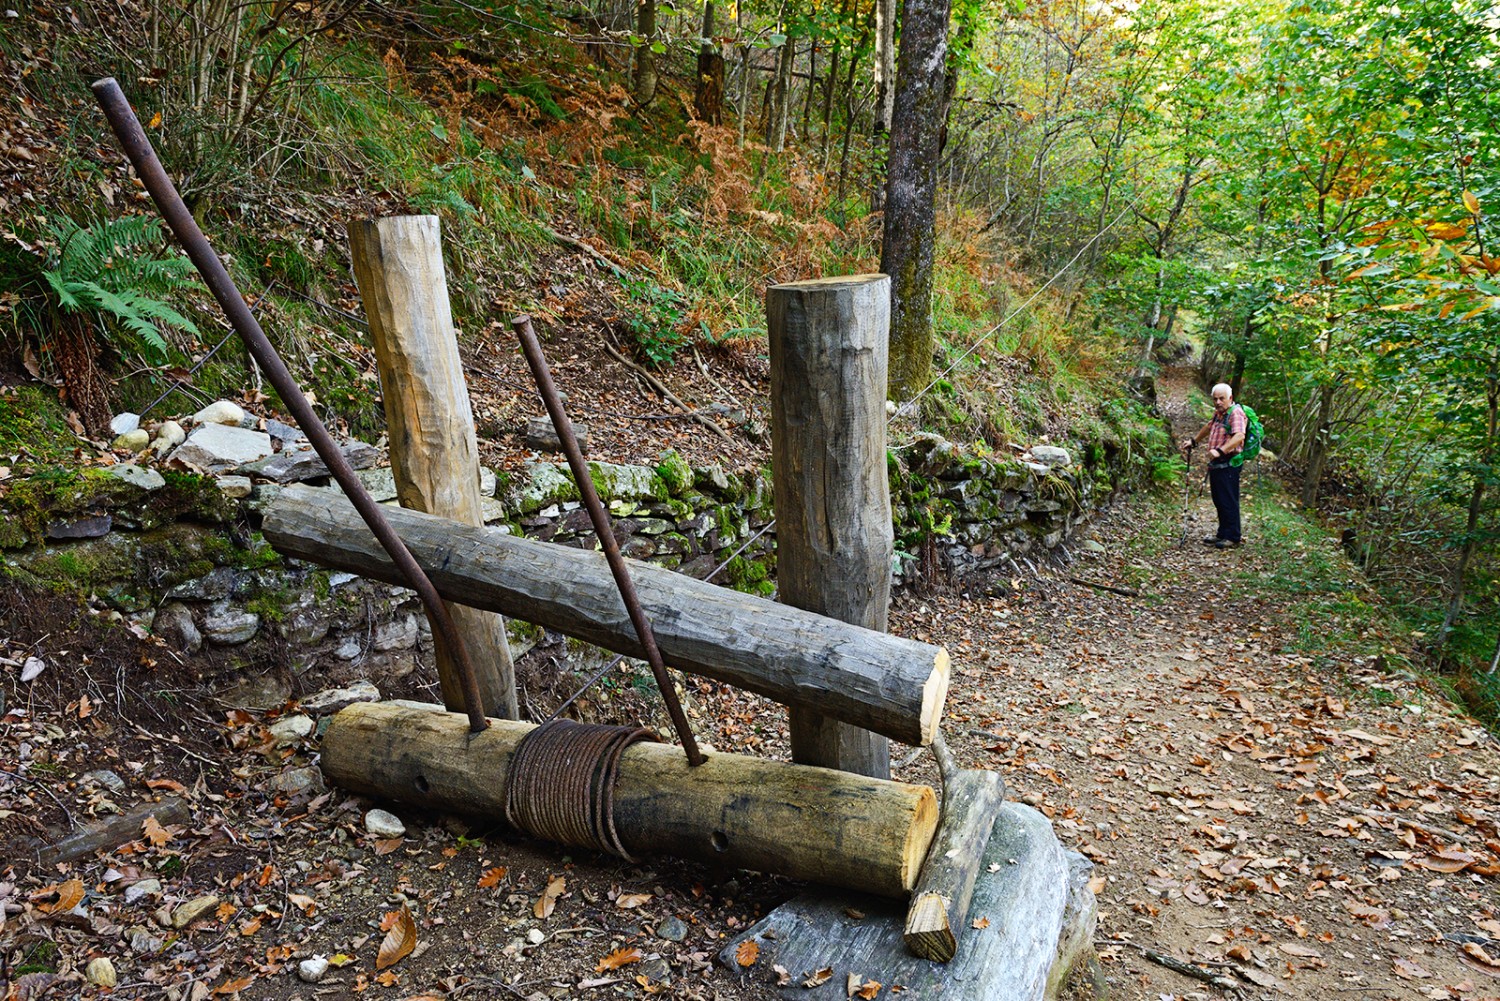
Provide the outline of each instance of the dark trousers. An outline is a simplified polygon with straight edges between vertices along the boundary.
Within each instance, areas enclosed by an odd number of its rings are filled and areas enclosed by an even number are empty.
[[[1210,465],[1208,472],[1211,496],[1218,515],[1217,538],[1237,542],[1241,542],[1240,480],[1241,468],[1226,464],[1222,466]]]

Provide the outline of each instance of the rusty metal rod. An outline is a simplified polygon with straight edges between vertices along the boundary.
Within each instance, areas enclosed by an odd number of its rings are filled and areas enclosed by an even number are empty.
[[[124,151],[161,214],[245,344],[328,469],[420,599],[436,631],[450,650],[460,677],[464,706],[473,733],[484,730],[489,724],[469,653],[438,593],[360,481],[247,306],[220,259],[190,213],[157,156],[114,77],[96,81],[91,87]]]
[[[529,316],[523,314],[513,318],[511,324],[520,341],[535,382],[552,421],[578,486],[581,499],[591,519],[616,584],[645,654],[670,716],[692,768],[707,760],[698,747],[675,690],[617,543],[607,514],[594,487],[591,476],[553,380]]]

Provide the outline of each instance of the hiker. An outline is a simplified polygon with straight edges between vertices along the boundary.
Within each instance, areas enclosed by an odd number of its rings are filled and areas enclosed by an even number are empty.
[[[1209,444],[1208,475],[1211,495],[1218,515],[1218,529],[1215,535],[1203,538],[1202,543],[1221,549],[1235,547],[1241,544],[1240,487],[1240,466],[1232,460],[1244,445],[1248,423],[1244,410],[1233,402],[1233,394],[1230,385],[1219,383],[1211,389],[1216,414],[1196,435],[1181,442],[1184,453],[1206,436]]]

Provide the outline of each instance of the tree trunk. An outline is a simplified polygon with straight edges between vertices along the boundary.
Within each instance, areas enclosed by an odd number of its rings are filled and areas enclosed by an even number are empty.
[[[1445,649],[1463,605],[1466,573],[1479,544],[1478,528],[1488,481],[1493,471],[1500,421],[1500,370],[1493,361],[1487,377],[1487,422],[1485,447],[1480,460],[1480,468],[1475,470],[1465,527],[1464,542],[1451,579],[1449,600],[1438,638],[1438,649],[1440,653]]]
[[[875,37],[875,57],[874,76],[876,87],[874,134],[877,138],[887,135],[891,129],[896,90],[896,56],[895,25],[898,7],[897,0],[875,0],[874,13],[876,26]]]
[[[881,270],[892,277],[890,398],[906,401],[924,387],[930,371],[933,346],[931,307],[935,246],[936,192],[941,139],[946,115],[946,66],[949,0],[908,0],[904,16],[888,164],[887,194],[883,222]]]
[[[713,125],[721,125],[724,88],[725,62],[713,35],[715,14],[713,0],[705,0],[702,23],[700,46],[697,59],[697,85],[695,93],[695,111],[700,119]]]
[[[1324,386],[1320,390],[1318,417],[1308,444],[1308,463],[1300,498],[1303,506],[1310,509],[1316,505],[1320,482],[1330,445],[1329,437],[1335,388],[1331,386]]]
[[[789,117],[796,44],[796,39],[789,34],[779,50],[774,81],[772,85],[770,107],[767,117],[766,145],[774,152],[783,152]]]
[[[651,48],[656,36],[656,9],[655,0],[637,0],[636,32],[642,40],[635,50],[634,82],[633,95],[636,102],[644,107],[654,100],[658,84],[658,76],[655,63],[655,55]]]

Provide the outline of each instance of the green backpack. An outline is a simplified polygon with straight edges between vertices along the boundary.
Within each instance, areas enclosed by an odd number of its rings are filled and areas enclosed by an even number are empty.
[[[1245,439],[1240,451],[1231,457],[1230,465],[1236,467],[1242,466],[1246,461],[1256,458],[1260,452],[1264,441],[1264,427],[1256,412],[1249,406],[1241,404],[1234,404],[1241,409],[1246,418],[1246,428]],[[1227,411],[1223,419],[1226,434],[1230,429]]]

